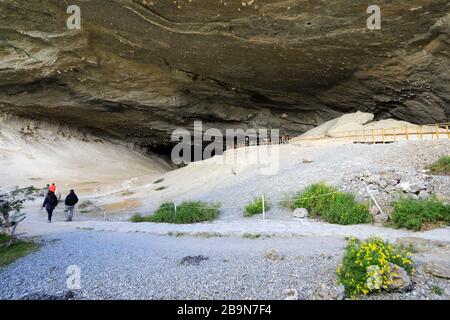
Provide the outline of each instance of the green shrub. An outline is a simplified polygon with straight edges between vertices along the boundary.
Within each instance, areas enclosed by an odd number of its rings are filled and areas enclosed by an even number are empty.
[[[164,180],[164,178],[159,178],[161,179],[158,179],[152,183],[157,184],[162,183]]]
[[[423,200],[417,200],[409,198],[403,198],[393,203],[393,212],[391,215],[392,224],[397,228],[405,228],[417,231],[421,230],[425,224],[435,224],[450,223],[450,204],[445,205],[435,197]]]
[[[156,187],[155,191],[161,191],[167,188],[166,186],[161,186],[157,188]]]
[[[411,253],[407,248],[400,246],[396,246],[384,241],[380,238],[371,238],[365,241],[361,241],[355,238],[351,238],[348,242],[341,265],[337,269],[337,274],[338,280],[345,288],[346,294],[350,297],[354,297],[358,295],[364,295],[387,288],[392,282],[390,262],[405,269],[408,274],[412,274],[414,270],[412,266]]]
[[[261,238],[261,234],[249,233],[244,233],[242,236],[243,238],[248,239],[255,240]]]
[[[155,211],[153,215],[148,217],[150,222],[161,222],[172,223],[175,219],[175,207],[174,203],[170,202],[168,202],[160,205],[160,207]]]
[[[308,209],[310,217],[319,217],[323,212],[329,208],[329,204],[333,202],[335,193],[337,192],[336,189],[326,184],[327,183],[320,183],[312,184],[305,189],[294,197],[293,208],[304,208]]]
[[[216,204],[211,204],[199,201],[188,201],[182,203],[175,208],[174,203],[164,203],[157,209],[153,215],[147,218],[149,222],[171,223],[182,224],[193,223],[205,221],[210,221],[216,218],[219,211],[220,205]]]
[[[293,208],[308,208],[309,216],[323,219],[323,220],[331,223],[344,225],[353,224],[366,223],[371,222],[371,216],[367,205],[356,202],[354,195],[347,193],[341,192],[325,183],[317,183],[309,186],[303,191],[295,196],[293,202]]]
[[[245,210],[244,215],[245,217],[249,217],[254,215],[263,213],[263,204],[262,197],[256,197],[253,202],[245,206]],[[264,199],[264,203],[265,211],[268,211],[270,208],[270,204],[269,199],[265,198]]]
[[[450,155],[445,155],[441,157],[436,161],[427,167],[430,171],[437,174],[450,175]]]

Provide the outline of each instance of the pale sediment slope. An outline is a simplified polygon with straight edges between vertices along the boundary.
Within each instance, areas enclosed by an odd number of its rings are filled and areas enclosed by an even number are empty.
[[[46,183],[56,182],[61,192],[65,191],[70,188],[75,188],[82,193],[92,193],[94,189],[103,186],[121,187],[129,179],[138,176],[157,176],[166,172],[170,167],[159,158],[149,159],[131,150],[126,145],[85,134],[57,125],[46,124],[41,122],[24,120],[3,116],[0,120],[0,187],[9,188],[16,186],[27,186],[44,187]]]

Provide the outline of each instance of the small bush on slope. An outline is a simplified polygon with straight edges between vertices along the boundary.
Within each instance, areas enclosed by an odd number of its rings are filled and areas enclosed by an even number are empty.
[[[309,186],[303,191],[294,197],[293,206],[295,208],[304,208],[308,209],[310,217],[315,217],[320,218],[330,223],[346,225],[351,224],[367,223],[372,221],[367,205],[356,202],[354,195],[347,193],[341,192],[330,186],[325,183],[317,183]]]
[[[424,224],[438,224],[442,223],[446,224],[450,224],[450,204],[445,205],[434,197],[424,200],[417,200],[409,198],[403,198],[393,203],[393,212],[391,215],[391,220],[394,227],[399,228],[405,228],[417,231],[421,230]]]
[[[445,155],[441,157],[436,161],[427,167],[430,171],[437,174],[450,175],[450,155]]]
[[[182,203],[175,208],[175,204],[168,202],[163,204],[150,216],[143,217],[139,215],[135,215],[129,220],[133,222],[152,222],[165,223],[186,224],[214,220],[217,216],[219,211],[220,205],[216,204],[211,204],[199,201],[188,201]]]
[[[256,197],[253,202],[245,206],[245,211],[244,215],[245,217],[249,217],[254,215],[263,213],[263,204],[262,197]],[[270,208],[270,204],[269,199],[265,198],[264,201],[265,211],[268,211]]]

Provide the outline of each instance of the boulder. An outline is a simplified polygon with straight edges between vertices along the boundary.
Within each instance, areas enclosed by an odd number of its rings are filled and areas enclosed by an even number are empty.
[[[409,290],[412,288],[412,282],[410,277],[404,268],[392,263],[389,263],[390,268],[391,278],[390,280],[392,281],[388,286],[387,290],[393,292],[401,292]]]
[[[418,195],[417,195],[419,199],[427,199],[429,197],[429,193],[425,190],[420,190],[422,191],[419,191]]]
[[[373,216],[375,224],[376,223],[382,224],[388,221],[389,219],[389,215],[385,213],[380,213],[378,214],[374,216]]]
[[[416,194],[417,194],[422,190],[426,190],[426,186],[422,183],[418,181],[419,182],[414,182],[406,181],[398,184],[397,187],[400,190],[405,193]]]
[[[296,208],[293,213],[293,216],[297,218],[306,218],[308,215],[308,210],[304,208]]]
[[[275,249],[270,249],[265,253],[265,257],[270,260],[275,261],[280,261],[284,259],[284,257],[280,252]]]

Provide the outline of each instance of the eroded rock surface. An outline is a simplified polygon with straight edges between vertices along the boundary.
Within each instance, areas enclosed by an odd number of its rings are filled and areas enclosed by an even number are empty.
[[[382,30],[371,31],[366,28],[367,4],[356,1],[276,0],[228,1],[220,0],[149,0],[43,1],[10,0],[0,2],[0,111],[33,118],[52,119],[130,141],[138,145],[159,150],[170,141],[170,132],[177,127],[193,127],[193,119],[202,120],[208,127],[273,127],[292,134],[299,134],[321,123],[345,113],[359,110],[374,113],[376,119],[391,117],[416,123],[432,123],[448,121],[450,96],[449,47],[450,3],[446,0],[381,1]],[[68,4],[76,4],[81,7],[82,31],[69,31],[66,26]]]

